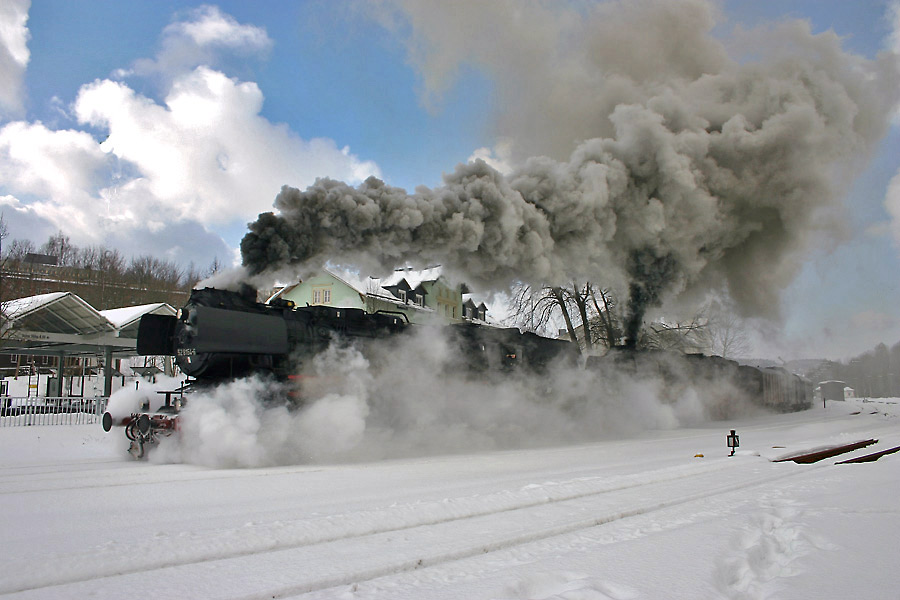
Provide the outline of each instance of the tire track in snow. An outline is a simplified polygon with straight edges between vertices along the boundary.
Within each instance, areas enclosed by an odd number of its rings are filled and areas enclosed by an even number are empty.
[[[335,587],[505,549],[733,491],[807,473],[814,467],[776,469],[777,473],[725,485],[715,485],[723,470],[734,470],[734,461],[722,460],[716,463],[658,470],[617,477],[582,478],[475,496],[394,506],[372,511],[358,511],[315,519],[246,525],[253,530],[249,535],[246,528],[195,533],[188,536],[153,537],[126,548],[119,544],[85,550],[82,560],[50,556],[43,557],[57,568],[37,585],[27,579],[28,571],[13,558],[0,566],[0,593],[24,592],[24,598],[58,589],[59,585],[90,590],[92,579],[109,578],[131,586],[148,577],[165,582],[168,573],[183,573],[175,578],[208,579],[212,590],[219,584],[212,574],[220,568],[240,571],[257,558],[303,565],[302,554],[332,553],[342,561],[337,573],[271,583],[265,595],[246,590],[247,597],[284,596]],[[408,545],[410,540],[419,540],[417,546],[444,550],[428,552],[396,550],[404,555],[380,563],[374,558],[384,546]],[[702,490],[671,496],[671,486]],[[348,557],[359,554],[356,567],[345,566]],[[223,589],[220,598],[243,597]],[[459,535],[460,528],[471,528],[471,535]],[[598,503],[609,505],[597,514]],[[478,542],[458,544],[470,537]],[[646,498],[667,498],[647,503]],[[485,539],[485,532],[496,531]]]
[[[78,474],[85,482],[72,485],[72,473],[60,470],[33,473],[29,472],[7,474],[0,470],[0,484],[3,488],[0,492],[0,496],[12,494],[49,491],[60,492],[118,487],[143,486],[176,483],[187,481],[194,482],[244,478],[267,477],[273,475],[273,469],[233,469],[213,470],[187,465],[174,464],[170,465],[157,465],[151,476],[143,463],[118,463],[124,465],[119,469],[111,470],[103,469],[96,473],[92,470],[79,470]],[[323,471],[322,467],[306,467],[279,471],[283,475]]]
[[[323,578],[299,585],[246,596],[255,599],[288,597],[343,586],[348,586],[383,577],[435,566],[446,563],[504,550],[600,526],[631,517],[639,516],[740,490],[807,474],[812,470],[808,468],[773,476],[759,478],[737,484],[725,485],[695,493],[680,496],[662,501],[645,503],[625,510],[615,510],[598,515],[563,523],[550,527],[545,526],[527,532],[473,545],[457,550],[435,553],[427,557],[407,560],[378,569],[370,569],[356,573],[343,573],[335,577]],[[821,468],[826,465],[820,465],[813,468]]]

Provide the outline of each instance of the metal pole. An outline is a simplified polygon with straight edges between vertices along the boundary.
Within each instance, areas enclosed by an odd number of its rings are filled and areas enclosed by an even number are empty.
[[[111,394],[113,372],[112,365],[112,347],[106,346],[104,349],[104,396],[109,397]]]
[[[65,371],[64,367],[65,361],[65,357],[64,353],[60,353],[57,355],[58,361],[58,368],[57,373],[58,377],[57,384],[55,392],[57,397],[62,397],[64,389],[63,383],[64,373]]]

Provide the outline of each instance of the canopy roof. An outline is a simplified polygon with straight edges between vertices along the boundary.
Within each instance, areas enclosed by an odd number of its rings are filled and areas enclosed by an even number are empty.
[[[55,292],[4,302],[0,344],[0,353],[11,354],[98,355],[108,351],[120,355],[134,355],[136,351],[136,333],[140,317],[144,314],[175,314],[175,310],[167,304],[161,303],[115,309],[100,312],[78,296],[70,292]]]
[[[155,303],[150,304],[112,309],[100,311],[100,314],[116,327],[118,331],[119,337],[123,337],[136,339],[140,320],[143,315],[148,314],[175,315],[176,311],[173,307],[166,303]]]

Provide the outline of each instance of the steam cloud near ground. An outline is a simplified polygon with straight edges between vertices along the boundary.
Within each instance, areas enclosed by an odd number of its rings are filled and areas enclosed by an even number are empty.
[[[505,176],[482,161],[458,165],[440,187],[408,193],[372,177],[357,187],[324,178],[303,191],[285,186],[275,200],[276,213],[261,214],[241,243],[243,262],[251,273],[316,269],[328,261],[382,273],[396,266],[442,264],[447,272],[483,289],[503,289],[511,283],[560,284],[589,280],[629,296],[630,331],[639,324],[645,311],[684,294],[727,293],[744,316],[775,316],[780,292],[796,275],[810,247],[841,235],[839,197],[886,129],[898,92],[898,60],[892,53],[871,61],[846,53],[833,32],[812,35],[806,22],[789,22],[738,36],[734,58],[713,34],[715,5],[698,0],[601,3],[581,16],[535,3],[460,3],[421,10],[416,3],[396,2],[413,29],[410,45],[422,50],[416,63],[431,91],[440,90],[441,73],[471,61],[492,75],[504,113],[497,125],[521,158],[512,174]],[[475,45],[469,27],[446,27],[443,17],[496,31]]]
[[[224,468],[377,460],[386,458],[546,446],[624,436],[646,429],[668,429],[707,421],[722,410],[715,397],[724,391],[695,386],[680,391],[672,403],[661,400],[665,395],[661,382],[649,379],[639,381],[613,380],[581,368],[553,369],[548,378],[521,374],[482,382],[453,371],[452,348],[441,339],[437,329],[424,328],[414,336],[366,350],[367,359],[357,347],[333,344],[328,351],[316,357],[311,371],[322,384],[300,408],[294,410],[272,398],[285,391],[280,384],[255,377],[239,380],[208,391],[193,393],[181,415],[181,435],[164,439],[150,454],[151,461],[192,463]],[[732,415],[754,410],[734,390],[726,390]]]

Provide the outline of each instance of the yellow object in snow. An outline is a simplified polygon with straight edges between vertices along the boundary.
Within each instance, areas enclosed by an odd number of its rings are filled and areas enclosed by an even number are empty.
[[[699,453],[694,455],[696,456],[694,457],[700,457],[700,458],[704,457],[704,454]]]

